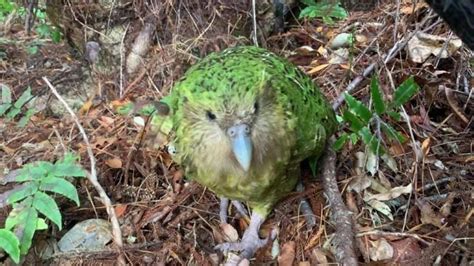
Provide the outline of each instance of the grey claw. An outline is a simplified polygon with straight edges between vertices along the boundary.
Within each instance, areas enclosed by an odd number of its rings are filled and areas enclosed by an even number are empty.
[[[236,200],[232,200],[231,202],[236,209],[239,213],[241,215],[244,217],[247,216],[248,218],[248,213],[246,209],[245,208],[242,203]]]

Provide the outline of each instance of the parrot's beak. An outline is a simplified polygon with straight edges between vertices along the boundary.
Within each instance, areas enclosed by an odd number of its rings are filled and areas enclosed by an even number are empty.
[[[227,133],[230,138],[232,145],[232,150],[237,160],[242,168],[246,171],[248,171],[250,167],[252,156],[252,144],[250,136],[250,127],[246,124],[238,124],[231,127],[227,130]]]

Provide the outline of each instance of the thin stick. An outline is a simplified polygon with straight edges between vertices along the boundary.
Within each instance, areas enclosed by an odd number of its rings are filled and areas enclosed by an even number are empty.
[[[88,180],[92,183],[104,205],[111,221],[112,227],[112,233],[114,242],[118,248],[119,253],[122,253],[119,251],[123,248],[122,235],[119,223],[110,199],[107,195],[105,191],[97,180],[96,161],[87,135],[78,118],[74,112],[60,95],[54,87],[49,81],[46,77],[42,77],[42,78],[52,92],[64,106],[71,116],[76,124],[83,138],[86,145],[86,149],[90,160],[90,171],[87,175]],[[118,258],[118,263],[121,265],[125,265],[125,263],[122,254]]]
[[[256,4],[255,0],[252,0],[252,10],[253,28],[253,32],[252,36],[254,44],[257,48],[259,46],[258,44],[257,33],[257,29],[256,12]]]

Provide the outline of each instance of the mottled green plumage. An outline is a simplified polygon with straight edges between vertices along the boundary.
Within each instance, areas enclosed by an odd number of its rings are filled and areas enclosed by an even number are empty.
[[[270,52],[260,48],[243,46],[229,49],[208,56],[190,68],[172,90],[167,102],[171,109],[172,128],[174,137],[173,141],[177,151],[176,160],[185,167],[186,175],[212,190],[220,196],[246,202],[257,212],[266,216],[276,202],[293,190],[298,180],[297,170],[301,161],[309,157],[318,157],[323,150],[327,138],[332,135],[336,127],[335,114],[326,99],[307,76],[292,64]],[[250,127],[250,135],[253,147],[250,167],[247,172],[240,166],[232,152],[231,143],[226,133],[227,129],[237,123],[244,123]]]

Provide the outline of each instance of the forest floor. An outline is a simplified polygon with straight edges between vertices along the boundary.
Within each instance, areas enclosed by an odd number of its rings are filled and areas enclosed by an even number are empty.
[[[390,155],[389,162],[367,159],[368,152],[362,142],[348,143],[337,152],[336,177],[345,204],[353,214],[356,253],[361,263],[425,265],[472,265],[474,258],[474,237],[473,200],[474,196],[473,71],[473,53],[465,47],[457,48],[441,59],[439,51],[454,37],[449,29],[426,5],[403,1],[398,10],[395,1],[386,1],[371,11],[351,12],[349,17],[330,26],[317,19],[299,20],[292,18],[283,33],[259,38],[260,45],[290,60],[310,76],[332,103],[345,92],[352,81],[360,79],[351,94],[367,105],[371,101],[370,78],[377,75],[385,100],[391,101],[396,87],[412,75],[421,90],[403,106],[405,117],[398,121],[388,117],[383,118],[406,138],[406,142],[384,141],[384,146]],[[117,115],[115,108],[129,102],[144,102],[166,95],[174,83],[199,57],[230,46],[253,43],[250,37],[236,37],[225,22],[233,12],[225,9],[189,12],[184,4],[164,11],[156,42],[150,47],[145,65],[135,75],[126,75],[122,85],[120,71],[105,74],[97,72],[83,58],[72,53],[69,45],[65,41],[58,43],[42,39],[34,32],[28,36],[21,21],[10,25],[0,40],[0,83],[9,87],[15,100],[28,88],[42,100],[34,104],[38,110],[24,127],[18,127],[18,119],[0,118],[0,181],[11,171],[35,161],[56,161],[68,150],[80,155],[81,164],[88,171],[91,166],[86,143],[70,115],[55,110],[62,108],[42,78],[47,76],[63,95],[75,90],[73,95],[84,100],[75,111],[88,136],[95,158],[99,182],[111,199],[119,221],[124,241],[123,253],[127,263],[138,265],[214,265],[222,262],[223,256],[212,248],[233,233],[219,224],[219,199],[199,184],[187,181],[166,151],[139,121],[147,121],[147,117]],[[335,262],[330,242],[336,229],[320,180],[309,178],[309,171],[304,171],[304,192],[294,192],[279,203],[263,226],[262,234],[268,234],[269,229],[278,228],[278,237],[256,254],[251,264],[311,265]],[[70,201],[57,197],[64,223],[61,232],[51,225],[49,230],[36,232],[31,250],[24,261],[25,265],[43,263],[56,265],[97,264],[115,264],[117,257],[116,249],[108,248],[72,253],[57,253],[47,258],[43,257],[45,251],[78,222],[93,218],[110,219],[96,191],[87,178],[76,182],[81,204],[78,208]],[[422,62],[414,62],[409,49],[422,49],[406,45],[415,32],[423,32],[443,39],[436,44],[431,43],[432,55]],[[327,44],[340,33],[354,33],[355,42],[344,49],[332,49]],[[308,228],[298,206],[302,198],[307,199],[316,217],[316,227]],[[240,234],[247,226],[246,220],[236,215],[230,223]],[[87,76],[92,77],[92,94],[78,89]],[[11,209],[5,206],[0,212],[1,227]],[[0,194],[13,188],[14,184],[0,182]],[[336,136],[340,136],[350,128],[342,122]],[[375,68],[364,78],[363,74],[375,62]],[[343,60],[337,60],[337,50],[342,53]],[[243,14],[248,16],[247,12],[236,12],[235,16]],[[386,58],[394,50],[393,58]],[[0,254],[0,262],[7,259]]]

